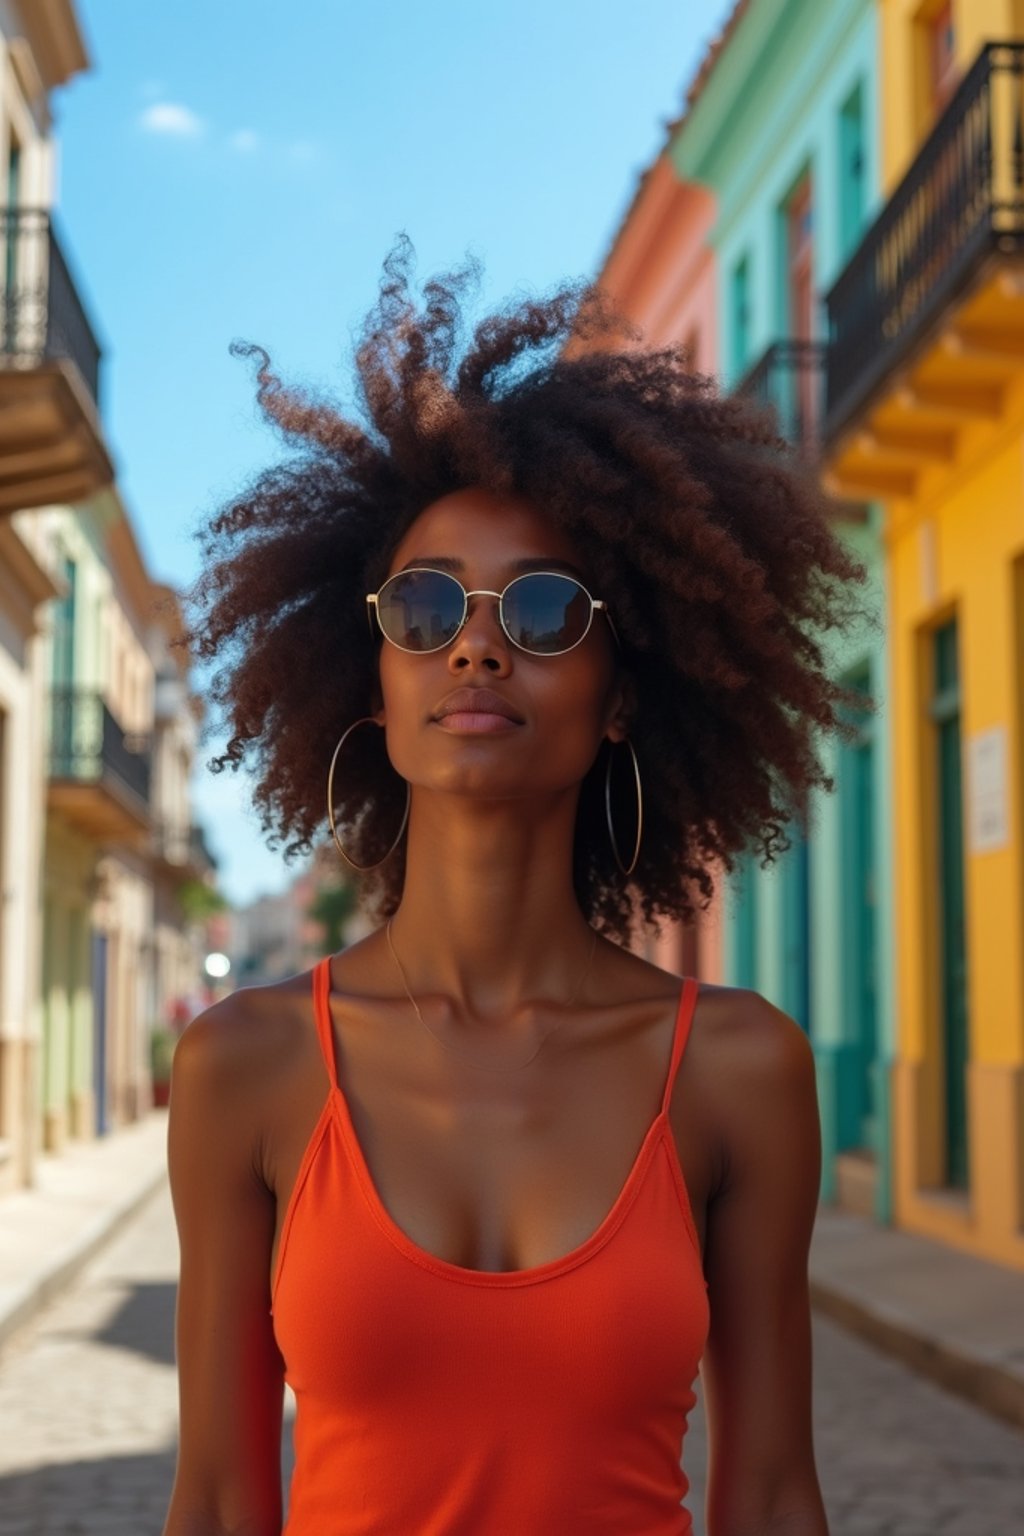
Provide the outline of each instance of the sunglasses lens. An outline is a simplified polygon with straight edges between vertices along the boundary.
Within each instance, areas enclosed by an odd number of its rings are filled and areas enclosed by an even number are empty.
[[[414,570],[397,574],[384,583],[378,596],[377,609],[381,628],[387,639],[406,650],[422,652],[434,650],[448,643],[458,630],[463,614],[463,590],[454,578],[441,571]]]
[[[581,640],[588,630],[591,613],[591,601],[585,590],[571,577],[553,573],[529,573],[515,580],[506,591],[503,601],[503,615],[508,632],[521,647],[536,654],[553,654],[569,649]]]

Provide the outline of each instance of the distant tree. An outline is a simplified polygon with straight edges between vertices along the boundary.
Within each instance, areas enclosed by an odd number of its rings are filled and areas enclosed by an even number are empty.
[[[331,951],[345,947],[345,928],[357,905],[357,895],[354,885],[343,881],[339,883],[320,886],[307,911],[307,917],[320,924],[323,930],[325,947]]]
[[[208,885],[203,880],[191,879],[183,883],[178,890],[178,900],[186,923],[201,923],[214,914],[224,911],[228,904],[226,900],[216,888]]]

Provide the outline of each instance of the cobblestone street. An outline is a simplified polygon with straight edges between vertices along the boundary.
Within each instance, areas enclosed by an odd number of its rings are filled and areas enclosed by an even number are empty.
[[[0,1359],[0,1536],[160,1536],[173,1474],[177,1403],[173,1355],[173,1320],[177,1249],[169,1196],[165,1188],[92,1264],[69,1291],[10,1341]],[[833,1536],[1019,1536],[1024,1470],[1024,1437],[848,1336],[825,1319],[815,1318],[816,1452]],[[690,1499],[697,1534],[703,1536],[705,1435],[700,1413],[692,1420],[686,1459],[693,1486]],[[282,1471],[287,1476],[290,1456],[286,1445]]]

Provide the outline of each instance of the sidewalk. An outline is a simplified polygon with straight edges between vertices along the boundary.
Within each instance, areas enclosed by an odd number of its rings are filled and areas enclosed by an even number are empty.
[[[877,1225],[862,1217],[821,1205],[816,1220],[809,1267],[812,1306],[912,1368],[1024,1431],[1024,1273],[969,1256],[927,1238]]]
[[[36,1165],[36,1187],[0,1196],[0,1344],[68,1284],[97,1251],[129,1219],[166,1178],[167,1110],[159,1109],[123,1129],[88,1142],[70,1143],[61,1154],[42,1154]]]
[[[818,1212],[809,1260],[813,1308],[989,1412],[1024,1430],[1024,1274],[959,1253],[925,1238],[877,1226],[865,1219],[824,1205]],[[97,1141],[70,1146],[59,1156],[43,1156],[39,1166],[37,1188],[0,1198],[0,1343],[61,1289],[166,1178],[166,1110],[157,1110],[136,1124]]]

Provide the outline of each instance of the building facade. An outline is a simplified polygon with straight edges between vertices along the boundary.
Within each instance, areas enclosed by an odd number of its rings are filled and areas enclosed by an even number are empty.
[[[740,0],[698,73],[662,154],[642,182],[600,276],[655,345],[680,340],[699,280],[713,286],[717,307],[712,364],[701,352],[700,369],[775,405],[783,431],[813,460],[832,505],[836,528],[868,568],[876,626],[829,647],[835,675],[872,703],[851,717],[855,737],[820,748],[836,792],[816,798],[806,837],[793,827],[793,848],[767,872],[748,860],[722,909],[721,980],[758,989],[807,1028],[817,1057],[823,1138],[823,1197],[1011,1266],[1024,1266],[1024,423],[1024,10],[1018,0],[840,0],[825,8],[803,0]],[[679,215],[701,195],[711,213],[702,232]],[[715,276],[699,278],[698,243],[704,242]]]
[[[44,1149],[59,1150],[68,1138],[100,1134],[137,1116],[143,1106],[148,1072],[145,1030],[156,1010],[152,956],[154,893],[150,864],[154,671],[145,643],[145,620],[138,607],[149,587],[138,557],[112,556],[116,530],[125,514],[115,493],[107,491],[74,508],[56,507],[32,514],[39,541],[47,543],[63,590],[51,607],[47,649],[47,806],[44,854],[41,1081]]]
[[[720,374],[725,388],[749,392],[776,406],[781,428],[813,462],[819,458],[828,323],[821,296],[860,238],[878,197],[877,7],[868,0],[841,0],[824,8],[807,0],[754,0],[737,8],[727,41],[673,135],[669,152],[678,175],[705,183],[715,194],[718,212],[712,238],[719,275]],[[833,675],[872,705],[856,718],[857,742],[823,741],[818,750],[836,791],[814,796],[807,830],[791,826],[792,849],[766,870],[749,854],[729,893],[724,929],[725,980],[755,988],[796,1019],[809,1034],[816,1057],[823,1146],[822,1197],[885,1221],[891,1215],[889,1070],[893,1054],[892,898],[885,631],[878,630],[827,639]],[[879,507],[864,496],[849,495],[832,501],[835,529],[871,574],[866,599],[880,620],[884,615],[885,570]]]
[[[838,494],[869,496],[882,503],[888,573],[897,1023],[894,1059],[893,1200],[898,1224],[997,1261],[1024,1268],[1024,754],[1024,485],[1024,13],[1009,0],[974,0],[927,6],[889,0],[878,7],[882,196],[876,218],[826,292],[831,335],[824,428],[826,474]]]
[[[44,836],[47,685],[44,632],[48,607],[62,589],[48,558],[31,537],[31,514],[23,511],[58,499],[88,496],[110,481],[113,472],[97,409],[101,351],[53,224],[53,95],[89,65],[73,4],[66,0],[39,5],[7,0],[0,7],[0,287],[0,638],[0,908],[0,1191],[26,1184],[41,1138],[40,1072],[42,1029],[41,972],[43,945],[41,851]]]
[[[642,182],[599,278],[646,332],[643,344],[682,343],[699,371],[715,375],[723,389],[750,392],[776,408],[781,429],[813,462],[820,456],[828,325],[820,294],[858,242],[879,195],[877,12],[870,0],[845,0],[825,8],[804,0],[740,0],[697,74],[663,152]],[[884,627],[866,625],[862,633],[824,639],[835,677],[870,700],[873,708],[858,711],[854,743],[823,742],[818,750],[837,790],[814,796],[807,832],[791,827],[792,848],[766,871],[748,854],[737,879],[716,881],[720,897],[698,925],[690,948],[679,942],[683,970],[759,991],[796,1019],[811,1037],[818,1067],[823,1146],[822,1195],[884,1220],[889,1216],[889,1070],[894,1042],[889,859],[888,724]],[[879,619],[884,614],[885,571],[879,507],[863,496],[840,494],[831,503],[836,531],[871,573],[866,602]]]
[[[586,344],[649,349],[671,346],[683,347],[695,371],[711,374],[717,373],[717,297],[716,268],[709,238],[715,216],[714,198],[704,187],[681,181],[663,152],[644,173],[599,272],[598,281],[619,312],[631,321],[639,334],[628,340],[621,335]],[[652,961],[677,974],[699,974],[709,980],[719,980],[722,968],[721,902],[715,901],[690,925],[666,922],[657,936],[640,930],[634,946]],[[566,348],[567,356],[583,351],[583,343],[573,342]]]
[[[152,617],[146,633],[146,644],[154,672],[153,731],[151,743],[151,870],[154,910],[153,951],[155,1011],[153,1025],[173,1027],[197,1011],[193,1002],[202,995],[206,952],[205,925],[209,910],[202,888],[214,887],[217,863],[193,814],[190,789],[204,707],[190,687],[191,656],[183,644],[184,622],[178,593],[166,585],[152,583],[148,604]]]
[[[182,897],[190,882],[210,883],[213,865],[191,820],[188,787],[198,714],[187,685],[188,657],[172,644],[182,628],[175,597],[148,575],[117,489],[100,416],[101,349],[54,224],[52,94],[89,64],[72,0],[0,0],[0,575],[0,1193],[31,1183],[39,1153],[58,1153],[70,1139],[100,1135],[139,1116],[151,1103],[149,1035],[159,1022],[181,1022],[176,1000],[199,996],[203,931]]]

